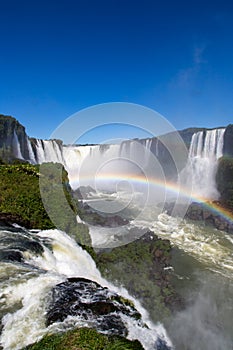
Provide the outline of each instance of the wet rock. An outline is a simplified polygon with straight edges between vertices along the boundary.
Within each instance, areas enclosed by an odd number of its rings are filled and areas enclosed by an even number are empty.
[[[0,253],[0,260],[3,261],[11,261],[22,262],[23,260],[23,256],[21,252],[16,250],[1,250]]]
[[[188,209],[185,217],[189,219],[194,220],[202,221],[207,224],[213,226],[219,230],[221,230],[225,231],[229,233],[233,233],[233,225],[228,219],[223,216],[221,216],[216,212],[206,208],[205,204],[201,203],[192,203],[189,207]],[[220,211],[222,209],[223,209],[220,203],[218,203]]]
[[[25,230],[19,228],[11,227],[13,228],[8,228],[8,232],[7,230],[4,235],[1,235],[1,242],[5,249],[22,252],[29,251],[37,255],[41,255],[43,253],[44,249],[42,245],[38,240],[37,237],[32,238],[28,236],[28,232]],[[11,233],[16,232],[19,233],[16,235]]]
[[[207,209],[203,209],[202,214],[203,220],[206,220],[212,217],[212,213],[208,210]]]
[[[100,331],[107,331],[111,334],[126,336],[127,330],[121,318],[121,314],[127,315],[136,319],[140,319],[140,315],[134,307],[128,302],[107,288],[101,286],[97,283],[87,279],[81,278],[69,278],[68,280],[55,286],[52,292],[52,300],[47,311],[47,325],[50,325],[55,322],[62,322],[69,316],[78,316],[83,320],[85,320],[95,328]]]
[[[171,350],[170,346],[169,349],[167,345],[162,339],[158,339],[156,343],[156,349],[159,350]]]
[[[90,186],[80,186],[78,189],[73,191],[73,195],[75,199],[76,198],[80,200],[82,199],[86,199],[90,197],[90,193],[96,193],[95,189],[94,189]]]
[[[91,225],[105,227],[116,227],[126,225],[130,222],[128,221],[130,220],[122,218],[120,215],[102,215],[97,211],[92,211],[94,210],[90,207],[89,207],[87,203],[83,203],[82,205],[81,203],[81,208],[85,211],[82,216],[82,220]]]
[[[0,213],[0,226],[12,227],[12,224],[17,224],[26,228],[30,228],[30,224],[29,220],[27,220],[23,219],[20,215],[16,214],[8,213]]]

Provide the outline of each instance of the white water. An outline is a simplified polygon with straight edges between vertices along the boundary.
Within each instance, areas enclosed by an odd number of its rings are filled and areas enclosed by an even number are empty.
[[[46,248],[42,256],[27,252],[23,253],[29,265],[21,266],[17,264],[9,263],[0,263],[0,270],[1,279],[7,278],[5,283],[1,283],[0,309],[4,306],[6,312],[2,322],[3,326],[1,344],[5,350],[16,350],[38,340],[48,332],[56,332],[65,328],[88,326],[79,318],[69,317],[64,324],[56,323],[47,328],[45,326],[45,315],[49,292],[53,286],[63,281],[68,277],[82,277],[90,279],[114,291],[128,299],[132,299],[137,309],[142,313],[144,322],[150,327],[147,331],[126,316],[124,321],[129,331],[128,339],[139,339],[142,343],[146,350],[152,350],[158,335],[169,342],[166,332],[162,325],[155,325],[149,321],[147,312],[142,308],[138,301],[131,297],[124,288],[118,288],[102,278],[91,257],[84,251],[66,234],[57,230],[39,231],[35,236],[43,240],[49,240],[52,244],[52,250]],[[216,274],[216,284],[221,275],[232,281],[233,273],[233,241],[230,235],[212,228],[208,228],[172,218],[164,214],[159,215],[159,220],[152,220],[154,214],[148,212],[148,216],[144,215],[144,220],[134,221],[131,225],[153,230],[159,237],[169,239],[174,246],[179,248],[196,259],[203,264],[203,268],[212,271]],[[198,333],[204,340],[204,348],[210,349],[209,344],[213,345],[214,337],[218,334],[215,329],[205,330],[204,320],[209,307],[213,309],[214,301],[207,291],[199,296],[192,307],[178,315],[175,319],[179,328],[174,333],[179,332],[179,336],[187,347],[188,335],[182,330],[182,326],[190,332],[190,326],[198,339]],[[215,350],[224,349],[224,345],[218,346],[210,348]],[[194,324],[200,317],[201,326]],[[40,269],[34,271],[30,269],[32,265]],[[224,313],[230,318],[231,311],[229,310]],[[218,306],[218,311],[221,306],[222,300],[220,300]],[[189,322],[189,327],[182,323]],[[221,333],[221,339],[220,343],[224,344]],[[216,323],[218,317],[215,310]],[[215,288],[213,282],[210,288]],[[22,306],[15,306],[21,302]],[[190,349],[195,349],[194,344]],[[6,311],[13,308],[13,311]]]
[[[92,260],[88,255],[75,245],[74,241],[64,234],[57,231],[44,231],[38,234],[44,238],[49,235],[53,242],[53,253],[46,248],[43,257],[27,256],[28,262],[46,271],[46,273],[26,280],[17,280],[9,285],[5,285],[2,291],[2,299],[9,307],[21,301],[23,306],[17,311],[7,313],[3,320],[4,327],[1,340],[5,350],[15,350],[42,337],[49,330],[44,327],[45,313],[45,297],[52,286],[62,281],[66,278],[79,275],[93,280],[129,298],[126,291],[113,286],[101,277]],[[219,274],[232,280],[233,270],[233,261],[232,257],[233,245],[232,238],[227,234],[211,228],[202,227],[188,222],[181,222],[164,214],[159,215],[158,220],[153,220],[154,213],[147,213],[149,215],[130,223],[143,228],[149,228],[159,236],[170,240],[172,244],[193,257],[203,264],[203,268],[215,272],[216,282]],[[214,178],[216,170],[217,159],[221,156],[224,130],[207,131],[206,136],[201,132],[193,135],[189,153],[189,160],[185,170],[188,181],[193,177],[193,187],[195,194],[210,198],[216,198],[218,194],[216,190]],[[116,145],[100,151],[100,146],[63,147],[62,150],[51,141],[41,142],[37,144],[40,162],[49,161],[63,161],[67,168],[73,171],[71,178],[76,185],[77,171],[84,159],[84,173],[90,180],[91,164],[97,164],[101,158],[107,163],[117,154],[123,157],[129,154],[133,157],[139,154],[142,159],[146,160],[146,153],[135,152],[136,146],[132,147],[124,142],[120,147]],[[219,335],[216,318],[217,334],[215,329],[210,332],[205,322],[198,325],[200,311],[207,313],[214,308],[213,299],[207,300],[205,307],[200,307],[205,304],[200,297],[193,308],[183,313],[181,319],[175,319],[180,328],[176,332],[181,337],[187,338],[185,342],[185,350],[190,341],[185,333],[189,324],[189,336],[193,332],[196,337],[205,333],[206,339],[202,349],[209,349],[208,340],[214,332],[216,337]],[[143,316],[150,328],[146,333],[127,318],[125,321],[129,330],[129,338],[139,337],[146,349],[151,350],[157,333],[166,335],[163,327],[151,324],[137,301],[135,301],[138,309],[143,312]],[[121,234],[122,227],[111,231],[111,237],[108,233],[109,229],[97,229],[98,236],[96,239],[97,245],[101,245],[101,239],[108,240],[108,244],[115,239],[114,234]],[[222,340],[211,344],[213,350],[225,349],[219,344]],[[83,325],[80,320],[69,320],[72,324]],[[50,331],[57,331],[61,325],[52,325]],[[14,265],[8,264],[5,268],[12,270]],[[196,329],[191,321],[191,314],[196,324]],[[148,139],[146,149],[150,149],[150,143]],[[109,167],[114,166],[114,162],[110,162]],[[217,319],[217,312],[212,313]],[[212,284],[213,289],[216,284]]]
[[[154,325],[149,319],[147,312],[142,307],[138,301],[131,297],[125,289],[116,287],[101,277],[100,273],[96,267],[94,262],[87,252],[83,250],[69,236],[62,232],[57,230],[40,231],[37,235],[42,239],[50,238],[52,245],[52,251],[45,247],[45,253],[41,256],[37,256],[31,253],[26,252],[25,256],[27,263],[41,269],[39,275],[25,280],[22,276],[16,274],[15,278],[1,287],[1,302],[8,308],[12,307],[16,304],[21,303],[23,304],[13,312],[7,312],[2,320],[3,328],[1,338],[1,344],[4,350],[17,350],[29,344],[38,340],[48,332],[55,332],[62,329],[62,324],[54,324],[48,328],[45,327],[45,322],[46,302],[48,302],[48,293],[54,285],[63,281],[68,277],[83,277],[95,281],[103,286],[105,286],[126,298],[133,300],[136,308],[142,315],[142,320],[146,323],[149,328],[144,331],[141,327],[128,317],[125,317],[125,324],[129,330],[129,338],[139,340],[146,350],[150,350],[154,348],[158,336],[162,339],[166,340],[167,344],[171,345],[170,341],[163,326],[161,325]],[[70,317],[67,320],[68,326],[85,326],[82,320],[80,323],[80,318]],[[2,262],[2,268],[6,267]]]
[[[36,148],[37,162],[40,164],[44,162],[58,162],[64,164],[64,161],[62,153],[62,148],[59,147],[58,143],[54,140],[43,140],[37,139],[36,142]]]
[[[233,242],[231,235],[213,228],[214,227],[208,227],[192,223],[185,220],[179,220],[164,213],[159,215],[158,220],[150,220],[152,215],[148,207],[148,214],[150,215],[144,217],[144,220],[136,220],[131,223],[141,228],[148,228],[161,238],[169,240],[173,246],[177,247],[192,256],[200,262],[208,269],[231,279],[233,276]]]
[[[24,159],[22,155],[20,145],[17,134],[16,133],[14,129],[13,138],[13,148],[14,156],[19,159]]]
[[[110,189],[115,190],[117,181],[113,182],[113,173],[116,179],[124,180],[126,178],[132,177],[145,171],[145,168],[149,166],[151,162],[151,149],[152,139],[143,140],[142,142],[134,141],[125,141],[120,144],[104,145],[69,146],[61,146],[54,140],[43,140],[37,139],[35,145],[36,151],[36,155],[34,155],[31,145],[28,145],[29,156],[32,163],[57,162],[62,163],[68,172],[71,187],[74,189],[82,185],[91,185],[95,187],[97,182],[103,187]],[[107,183],[105,179],[112,175],[112,183]],[[18,144],[17,149],[20,150],[20,145]]]
[[[27,144],[29,155],[29,160],[32,164],[36,164],[36,161],[34,153],[32,147],[31,143],[28,137],[27,138]]]
[[[147,230],[150,230],[163,239],[168,239],[174,247],[177,247],[192,256],[205,265],[207,269],[218,273],[229,278],[233,278],[233,240],[232,235],[214,228],[203,225],[199,225],[197,221],[194,223],[188,220],[182,220],[178,218],[170,216],[165,213],[161,213],[161,210],[153,205],[148,205],[140,212],[135,215],[135,219],[131,220],[127,225],[121,226],[114,228],[106,227],[90,226],[89,230],[92,240],[92,246],[99,248],[108,248],[120,246],[141,237]],[[134,233],[133,238],[130,230],[136,227],[142,230]],[[99,199],[99,207],[101,207],[103,201],[101,197]],[[110,194],[109,199],[114,198]],[[103,196],[107,197],[106,192]],[[90,205],[91,201],[87,200]],[[116,197],[114,201],[118,200]]]
[[[162,160],[158,161],[159,152],[158,145],[158,138],[155,144],[154,156],[151,150],[152,139],[141,140],[140,142],[135,140],[129,141],[124,141],[119,144],[105,145],[69,146],[60,146],[56,140],[41,140],[37,139],[35,144],[36,148],[36,157],[34,154],[31,146],[29,140],[27,140],[30,159],[32,163],[55,162],[63,163],[68,173],[70,184],[73,189],[83,185],[89,185],[97,189],[101,190],[105,189],[117,192],[118,183],[127,181],[143,174],[146,179],[151,178],[164,181],[164,176]],[[212,129],[214,130],[200,131],[192,135],[187,164],[181,173],[179,183],[188,189],[192,186],[193,195],[212,200],[217,199],[219,195],[216,187],[215,178],[218,160],[222,155],[224,136],[225,129]],[[14,133],[14,149],[15,155],[19,158],[23,158],[16,133]],[[162,192],[159,200],[161,201],[164,194]],[[137,190],[133,184],[133,191]],[[128,186],[132,186],[130,182]],[[158,188],[157,195],[159,196]]]
[[[200,197],[213,200],[219,198],[219,194],[216,188],[215,175],[216,175],[218,160],[222,156],[224,136],[225,129],[216,129],[212,130],[208,130],[205,132],[201,131],[197,133],[193,134],[189,151],[189,156],[187,164],[181,175],[180,183],[188,188],[192,184],[192,189],[194,196]]]

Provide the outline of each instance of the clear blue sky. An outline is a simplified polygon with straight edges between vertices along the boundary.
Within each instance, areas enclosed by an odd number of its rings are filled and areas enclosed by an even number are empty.
[[[178,129],[195,126],[215,127],[233,122],[233,1],[209,1],[103,0],[6,0],[0,0],[0,113],[14,116],[25,126],[28,134],[35,137],[45,138],[49,136],[59,123],[72,114],[82,109],[99,103],[119,101],[141,104],[156,110],[163,115]]]

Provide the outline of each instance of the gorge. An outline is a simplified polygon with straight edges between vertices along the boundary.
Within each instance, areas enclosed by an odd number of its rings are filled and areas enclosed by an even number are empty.
[[[92,244],[94,261],[75,241],[71,228],[66,233],[58,230],[28,230],[16,226],[2,227],[1,284],[1,309],[2,325],[1,344],[4,350],[20,349],[44,337],[48,332],[54,333],[79,327],[91,327],[102,333],[127,337],[129,341],[139,341],[145,350],[160,349],[221,350],[230,349],[233,343],[232,332],[232,262],[233,243],[230,226],[232,219],[228,211],[228,218],[218,209],[213,213],[213,205],[230,193],[228,189],[222,187],[227,175],[230,184],[231,174],[229,163],[232,155],[232,125],[211,130],[195,128],[183,130],[178,133],[184,145],[180,157],[173,157],[170,150],[176,148],[171,134],[149,139],[124,141],[120,144],[86,145],[63,145],[60,140],[40,140],[28,138],[24,128],[14,119],[2,117],[0,125],[0,157],[3,163],[31,163],[33,176],[38,177],[45,174],[39,164],[50,162],[60,163],[66,168],[72,194],[78,196],[78,204],[97,215],[91,224],[82,219],[82,213],[78,211],[78,223],[87,224]],[[228,226],[219,226],[220,231],[208,225],[205,219],[216,221],[211,215],[226,220]],[[60,309],[64,301],[68,307],[63,317]],[[198,210],[190,208],[190,202],[197,202]],[[88,304],[89,310],[82,309],[83,304]],[[11,171],[20,172],[20,165]],[[179,294],[182,301],[174,302]],[[136,349],[140,345],[135,343],[131,347]],[[106,220],[98,221],[101,214]],[[58,217],[64,211],[62,205]],[[208,217],[206,203],[210,212]],[[114,225],[111,220],[115,214]],[[222,160],[224,166],[219,169]],[[53,318],[49,317],[53,310]],[[108,303],[103,306],[103,300]],[[138,321],[138,311],[141,315]]]

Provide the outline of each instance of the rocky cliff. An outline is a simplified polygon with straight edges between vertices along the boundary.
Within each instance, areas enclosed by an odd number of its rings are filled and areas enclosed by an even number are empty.
[[[0,115],[0,156],[1,160],[6,162],[10,162],[14,159],[18,158],[19,159],[29,159],[28,142],[28,137],[23,126],[13,117],[9,116]]]

